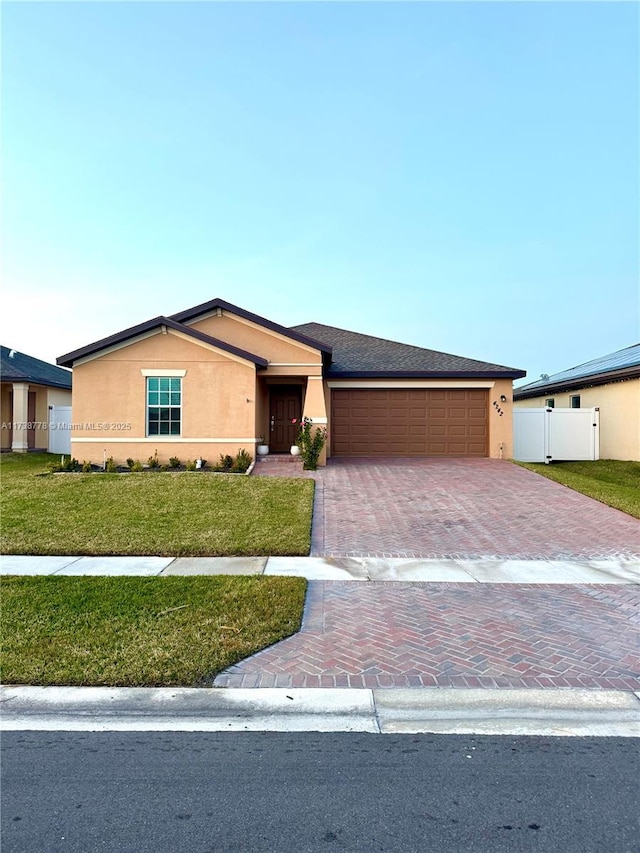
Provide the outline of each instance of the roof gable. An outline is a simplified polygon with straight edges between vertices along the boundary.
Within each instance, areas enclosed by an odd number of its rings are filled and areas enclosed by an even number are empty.
[[[207,302],[181,312],[171,315],[171,319],[181,323],[189,323],[218,309],[230,313],[303,344],[319,350],[327,356],[331,355],[332,347],[325,342],[321,342],[297,331],[296,327],[288,328],[218,298],[216,298]]]
[[[72,386],[72,374],[68,370],[3,346],[0,349],[0,374],[3,381],[24,382],[61,388],[70,390]]]
[[[123,345],[134,338],[163,326],[241,358],[254,363],[258,367],[265,368],[268,363],[266,359],[184,325],[168,317],[160,316],[120,332],[62,356],[57,359],[58,364],[71,367],[75,361],[93,356],[98,356],[101,351],[114,346]]]
[[[297,331],[325,341],[332,346],[333,359],[326,376],[337,378],[372,378],[413,377],[436,378],[518,378],[526,375],[525,371],[388,340],[317,323],[307,323],[292,327]]]

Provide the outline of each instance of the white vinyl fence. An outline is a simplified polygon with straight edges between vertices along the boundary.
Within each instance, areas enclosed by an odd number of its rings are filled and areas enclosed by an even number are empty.
[[[549,463],[553,461],[591,461],[599,459],[599,408],[584,409],[564,408],[517,408],[513,410],[514,459],[520,461]]]
[[[52,406],[49,410],[48,445],[48,451],[51,453],[71,455],[71,414],[72,410],[71,406]]]

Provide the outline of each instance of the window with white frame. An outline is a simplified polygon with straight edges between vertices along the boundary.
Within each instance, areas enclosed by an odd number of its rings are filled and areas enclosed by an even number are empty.
[[[554,408],[555,406],[555,399],[553,398],[550,398],[546,399],[545,404],[547,408]]]
[[[579,393],[578,395],[574,395],[570,396],[570,408],[581,408],[581,401]]]
[[[147,436],[179,436],[181,432],[181,377],[148,376],[147,381]]]

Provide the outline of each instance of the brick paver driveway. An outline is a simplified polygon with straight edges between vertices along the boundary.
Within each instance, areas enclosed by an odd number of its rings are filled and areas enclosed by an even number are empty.
[[[640,555],[640,521],[509,462],[489,459],[335,459],[316,474],[317,492],[311,555],[477,558],[491,556],[547,559],[628,556]]]
[[[640,587],[633,585],[514,585],[434,583],[313,581],[309,585],[302,631],[229,668],[214,680],[217,687],[360,687],[576,688],[640,690],[640,650],[637,630]]]

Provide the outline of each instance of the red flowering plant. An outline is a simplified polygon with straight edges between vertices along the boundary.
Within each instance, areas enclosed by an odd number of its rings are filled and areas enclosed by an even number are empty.
[[[311,418],[303,417],[300,421],[300,425],[297,440],[297,444],[300,448],[301,454],[303,458],[305,470],[317,470],[318,460],[327,438],[327,431],[326,427],[315,427],[315,433],[312,435],[313,422]],[[292,419],[293,424],[298,423],[297,419]]]

